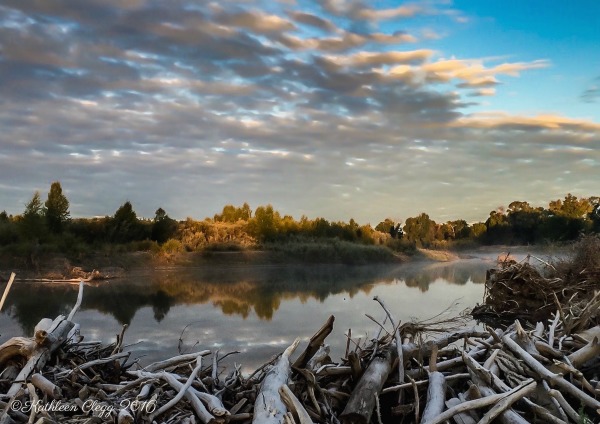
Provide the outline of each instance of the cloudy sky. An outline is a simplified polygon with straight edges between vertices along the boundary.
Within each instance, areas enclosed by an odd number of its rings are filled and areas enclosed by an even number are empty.
[[[2,0],[0,8],[0,208],[16,215],[37,189],[44,199],[52,181],[59,180],[70,200],[72,216],[111,215],[127,199],[141,216],[152,217],[159,206],[176,218],[211,216],[226,204],[272,204],[284,214],[375,223],[386,217],[404,219],[426,210],[437,221],[459,218],[484,221],[492,208],[524,199],[537,206],[570,193],[580,196],[600,195],[600,2],[594,0],[566,1],[436,1],[284,0],[215,2],[186,0]]]

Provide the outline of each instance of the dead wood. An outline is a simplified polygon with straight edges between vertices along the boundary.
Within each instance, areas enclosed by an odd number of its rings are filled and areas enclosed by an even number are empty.
[[[388,347],[374,357],[356,386],[353,391],[340,417],[341,424],[365,424],[370,422],[371,416],[375,407],[376,399],[379,395],[390,372],[394,358],[393,351]]]

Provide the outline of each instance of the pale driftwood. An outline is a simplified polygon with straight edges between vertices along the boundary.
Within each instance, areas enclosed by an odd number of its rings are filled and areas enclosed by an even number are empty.
[[[21,358],[27,360],[31,357],[38,346],[34,339],[22,337],[12,337],[0,346],[0,367],[3,367],[8,361]]]
[[[90,368],[94,366],[100,365],[112,362],[118,360],[122,358],[128,358],[131,354],[131,352],[124,352],[114,355],[108,357],[90,361],[86,363],[80,365],[70,370],[64,371],[58,374],[61,376],[69,375],[77,371],[81,371]]]
[[[0,311],[1,311],[5,301],[11,288],[15,278],[15,274],[13,271],[10,276],[8,282],[1,299],[0,300]]]
[[[538,417],[544,419],[544,422],[551,424],[568,424],[568,422],[564,420],[553,415],[550,411],[543,407],[533,402],[527,398],[522,399],[527,405],[535,414]]]
[[[184,395],[191,405],[198,418],[203,424],[209,424],[225,422],[222,418],[216,418],[211,414],[209,412],[201,401],[190,390],[186,390]],[[167,372],[153,373],[142,371],[129,371],[129,373],[140,378],[156,379],[160,378],[167,382],[172,388],[178,391],[183,387],[183,383],[179,382],[176,376]]]
[[[402,345],[402,340],[399,328],[396,324],[395,320],[391,313],[388,309],[383,301],[377,295],[373,299],[379,303],[384,310],[394,330],[394,339],[396,347],[398,359],[398,380],[400,384],[404,383],[405,379],[404,359]],[[403,395],[401,390],[399,393],[398,403],[401,404]]]
[[[457,412],[452,418],[456,424],[477,424],[477,422],[472,416],[465,412]],[[451,398],[445,402],[446,406],[449,410],[465,402],[458,398]]]
[[[573,367],[578,368],[588,361],[599,356],[600,356],[600,343],[598,337],[594,337],[587,345],[569,355],[567,358]]]
[[[153,363],[145,367],[144,370],[150,372],[154,372],[158,370],[166,369],[172,367],[180,365],[187,362],[192,362],[196,360],[199,356],[206,356],[212,353],[210,350],[204,350],[199,352],[176,356],[165,360]]]
[[[594,424],[589,419],[584,419],[580,415],[566,400],[563,396],[560,391],[553,389],[548,390],[548,394],[558,401],[562,408],[569,417],[575,422],[585,424]]]
[[[261,385],[260,391],[256,398],[254,406],[253,424],[281,424],[287,411],[286,407],[280,397],[279,390],[284,384],[287,384],[291,370],[290,357],[297,347],[300,339],[296,339],[284,352],[278,360],[267,373]]]
[[[74,316],[78,310],[82,302],[83,296],[83,292],[84,284],[82,279],[79,283],[78,298],[77,296],[76,304],[75,304],[67,318],[67,320],[72,321]]]
[[[547,369],[527,352],[523,349],[509,337],[505,336],[504,335],[503,340],[506,346],[529,366],[533,370],[541,377],[556,386],[560,388],[565,392],[578,399],[583,403],[591,407],[595,410],[600,410],[600,402],[579,389],[575,386],[563,378],[560,374],[556,374]]]
[[[7,393],[7,397],[11,399],[11,401],[21,388],[22,383],[26,382],[30,374],[36,369],[41,370],[49,359],[51,355],[65,340],[67,335],[74,324],[72,322],[65,320],[63,316],[59,316],[54,320],[49,332],[53,337],[52,342],[46,346],[38,346],[26,364],[17,377],[15,381]]]
[[[444,408],[446,387],[446,382],[443,374],[438,371],[433,371],[429,377],[429,384],[427,394],[427,402],[421,419],[421,423],[428,423],[441,414]]]
[[[490,386],[492,385],[499,388],[500,391],[506,392],[510,390],[508,386],[494,374],[484,368],[466,353],[463,353],[462,356],[472,376],[472,380],[477,386],[482,395],[486,397],[497,394],[495,390]],[[498,418],[502,424],[529,424],[528,421],[511,409],[508,409],[501,414]]]
[[[131,414],[127,409],[124,408],[119,410],[117,418],[117,424],[132,424],[135,422],[134,418]]]
[[[511,407],[512,404],[526,396],[533,391],[534,391],[538,384],[532,379],[525,381],[523,385],[516,391],[510,394],[504,393],[506,396],[490,409],[481,419],[478,424],[489,424],[497,417],[506,410]]]
[[[229,417],[231,414],[225,407],[220,399],[217,397],[208,393],[197,391],[192,387],[187,389],[197,396],[206,406],[209,412],[216,417]]]
[[[311,338],[307,347],[292,365],[295,368],[304,368],[308,362],[315,354],[323,344],[326,338],[333,330],[333,326],[335,318],[332,314],[323,325]]]
[[[385,394],[402,389],[410,388],[414,384],[411,382],[407,382],[409,383],[405,383],[398,385],[392,386],[384,388],[381,392],[381,394]],[[452,380],[469,378],[471,374],[465,373],[459,373],[457,374],[453,374],[445,377],[447,382]],[[420,380],[413,383],[419,386],[428,384],[428,380]]]
[[[324,361],[330,354],[330,346],[326,344],[321,346],[308,362],[306,365],[307,369],[314,371],[319,368]]]
[[[434,417],[425,423],[429,424],[439,424],[453,417],[457,414],[476,409],[482,408],[499,402],[516,393],[521,393],[522,389],[530,386],[535,389],[534,379],[530,379],[506,393],[496,394],[460,403]],[[530,393],[528,391],[524,394]]]
[[[62,398],[62,392],[60,388],[40,374],[36,373],[31,375],[31,383],[45,394],[53,399],[58,399]]]
[[[600,325],[593,327],[578,333],[576,335],[585,340],[588,342],[592,341],[595,337],[600,339]]]
[[[184,396],[186,392],[191,386],[198,373],[201,369],[202,365],[201,356],[198,356],[197,361],[197,365],[190,374],[186,382],[179,390],[176,396],[170,400],[165,405],[161,406],[158,410],[151,414],[149,421],[153,421],[154,419],[162,414],[178,403]]]
[[[369,422],[375,406],[375,398],[379,395],[390,372],[394,358],[391,350],[387,348],[372,360],[354,389],[340,417],[341,424],[365,424]]]
[[[290,412],[296,417],[299,418],[295,421],[299,424],[314,424],[306,410],[294,394],[285,383],[279,390],[281,398]]]
[[[427,402],[421,418],[421,424],[428,423],[441,414],[444,409],[446,392],[446,382],[445,377],[441,372],[437,371],[436,363],[437,357],[437,347],[434,347],[430,359],[430,369],[429,382],[427,394]]]
[[[32,383],[27,383],[27,387],[29,394],[31,405],[37,405],[39,401],[39,398]],[[29,417],[27,422],[28,424],[32,424],[35,420],[36,414],[37,416],[37,412],[36,408],[31,408],[30,416]]]
[[[557,309],[552,323],[549,328],[548,335],[548,345],[552,347],[554,346],[554,343],[555,331],[559,322],[560,315],[560,311]]]

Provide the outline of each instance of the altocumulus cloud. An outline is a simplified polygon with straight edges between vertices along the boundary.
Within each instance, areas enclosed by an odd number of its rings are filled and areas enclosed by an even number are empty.
[[[273,204],[285,213],[374,222],[392,213],[405,218],[426,209],[435,219],[462,217],[481,220],[499,202],[520,198],[542,202],[568,191],[594,190],[591,175],[598,175],[600,125],[591,121],[546,114],[519,116],[500,111],[486,111],[481,99],[492,97],[515,77],[551,66],[550,60],[534,57],[519,61],[484,58],[456,58],[430,44],[445,32],[445,28],[404,29],[401,24],[428,15],[457,28],[469,19],[447,4],[425,3],[377,9],[360,2],[328,1],[301,7],[292,2],[235,2],[76,0],[5,0],[0,7],[0,175],[3,209],[18,214],[35,189],[45,192],[51,181],[60,180],[72,203],[72,215],[109,215],[128,198],[141,215],[150,216],[161,205],[175,217],[211,215],[227,203]]]

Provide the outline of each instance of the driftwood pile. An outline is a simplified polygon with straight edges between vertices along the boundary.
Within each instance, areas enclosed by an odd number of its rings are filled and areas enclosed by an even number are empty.
[[[398,324],[382,300],[375,298],[382,308],[384,319],[377,323],[380,334],[372,340],[354,340],[348,331],[344,356],[338,363],[331,360],[325,340],[333,329],[334,317],[330,317],[296,356],[300,343],[298,339],[278,357],[246,377],[237,365],[227,373],[222,372],[220,362],[225,356],[208,350],[178,356],[143,367],[123,347],[124,329],[113,344],[107,346],[83,340],[73,319],[82,298],[83,288],[81,284],[78,302],[69,316],[41,320],[32,338],[12,338],[0,347],[0,423],[22,422],[35,423],[218,423],[289,424],[328,423],[332,424],[373,423],[491,423],[594,423],[600,420],[600,342],[600,327],[595,326],[582,333],[567,332],[580,324],[566,310],[526,331],[518,320],[506,329],[456,330],[465,320],[446,320]]]

